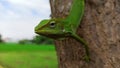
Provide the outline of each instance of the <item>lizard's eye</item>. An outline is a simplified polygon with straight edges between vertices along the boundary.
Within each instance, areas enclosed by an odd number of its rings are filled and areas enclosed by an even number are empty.
[[[55,21],[51,21],[53,22],[50,22],[50,27],[53,27],[51,28],[55,27]]]

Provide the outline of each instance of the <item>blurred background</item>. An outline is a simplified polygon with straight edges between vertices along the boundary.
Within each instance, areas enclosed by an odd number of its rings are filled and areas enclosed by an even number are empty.
[[[50,9],[49,0],[0,0],[0,68],[2,67],[3,68],[56,68],[57,66],[57,62],[55,50],[53,42],[53,40],[42,36],[40,36],[34,33],[34,27],[43,19],[50,18]]]
[[[33,37],[34,36],[35,36],[34,32],[34,28],[40,21],[41,20],[47,18],[49,18],[50,14],[50,11],[49,0],[0,0],[0,34],[1,34],[4,41],[17,41],[23,39],[32,39]]]

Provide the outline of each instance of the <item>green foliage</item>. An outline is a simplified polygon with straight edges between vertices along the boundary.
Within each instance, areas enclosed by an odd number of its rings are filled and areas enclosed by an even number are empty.
[[[32,44],[32,41],[27,39],[22,39],[21,41],[20,39],[18,43],[21,44]]]
[[[3,42],[1,33],[0,36],[0,43]]]
[[[38,35],[34,37],[32,41],[33,43],[40,44],[53,44],[53,40],[49,38],[42,36]]]
[[[36,35],[38,36],[35,36],[32,40],[24,39],[18,41],[19,44],[48,44],[49,46],[49,44],[53,45],[53,40],[49,38],[42,36],[38,35],[40,36]]]

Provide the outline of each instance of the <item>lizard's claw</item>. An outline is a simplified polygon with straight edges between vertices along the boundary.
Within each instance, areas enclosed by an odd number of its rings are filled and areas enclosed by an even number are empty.
[[[90,57],[86,55],[86,57],[85,55],[83,59],[87,62],[90,62]]]

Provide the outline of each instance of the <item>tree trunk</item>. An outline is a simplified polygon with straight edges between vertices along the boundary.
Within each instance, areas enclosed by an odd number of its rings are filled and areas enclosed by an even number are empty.
[[[89,49],[91,61],[89,63],[85,62],[82,58],[83,58],[85,54],[85,50],[83,46],[78,42],[75,40],[71,38],[67,38],[64,40],[60,41],[56,40],[55,43],[57,45],[55,45],[57,53],[58,59],[59,68],[120,68],[120,0],[86,0],[85,3],[85,13],[83,18],[81,24],[78,29],[77,34],[85,39],[89,45]],[[69,13],[70,8],[73,0],[50,0],[51,8],[51,17],[53,18],[66,17]]]

